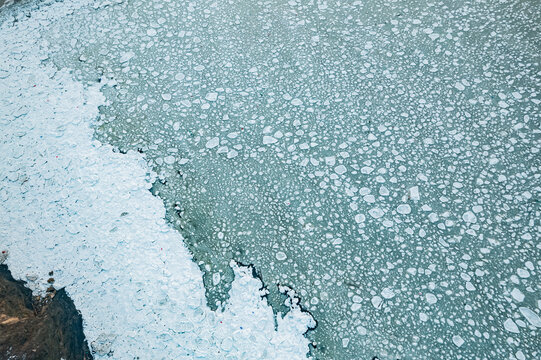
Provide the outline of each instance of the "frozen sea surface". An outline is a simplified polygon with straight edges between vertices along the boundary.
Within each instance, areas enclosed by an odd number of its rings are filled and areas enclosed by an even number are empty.
[[[304,359],[308,350],[308,340],[302,335],[314,322],[306,312],[302,312],[292,296],[288,302],[291,311],[284,317],[275,317],[263,297],[262,283],[253,277],[250,269],[233,264],[235,276],[228,303],[216,313],[207,306],[201,273],[182,241],[181,235],[166,224],[163,203],[148,191],[155,176],[147,166],[143,156],[136,152],[120,154],[111,147],[93,139],[92,123],[98,115],[98,106],[105,102],[98,85],[86,87],[72,79],[72,75],[47,63],[47,46],[41,35],[53,21],[66,17],[85,2],[69,2],[0,10],[0,135],[0,249],[14,276],[29,282],[29,286],[38,294],[48,287],[49,271],[54,271],[55,286],[65,287],[83,317],[85,333],[96,359]]]
[[[524,359],[539,359],[540,284],[541,246],[539,239],[540,150],[541,14],[537,0],[432,2],[428,1],[164,1],[95,1],[91,4],[69,11],[39,32],[48,52],[41,60],[44,65],[73,69],[72,76],[89,87],[99,81],[105,98],[94,127],[96,138],[133,158],[138,151],[156,175],[151,191],[165,203],[166,218],[180,233],[202,272],[209,306],[217,309],[229,300],[234,275],[230,260],[254,265],[269,290],[268,299],[274,311],[286,311],[278,284],[294,288],[319,324],[309,335],[314,357],[324,359]]]

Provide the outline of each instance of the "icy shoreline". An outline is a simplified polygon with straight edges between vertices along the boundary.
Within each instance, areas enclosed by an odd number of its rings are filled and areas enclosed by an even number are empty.
[[[113,354],[114,359],[151,358],[276,358],[301,359],[308,351],[308,341],[303,335],[314,321],[295,304],[284,318],[278,315],[278,328],[274,329],[273,312],[262,297],[261,282],[253,278],[248,269],[236,267],[230,301],[223,312],[213,312],[206,305],[201,273],[182,242],[181,236],[164,222],[164,205],[148,191],[154,179],[141,154],[133,152],[126,154],[114,153],[112,147],[93,140],[91,125],[104,99],[98,85],[88,88],[74,81],[67,70],[59,71],[41,61],[47,59],[47,44],[40,40],[40,29],[87,2],[77,2],[43,5],[30,11],[20,11],[15,19],[0,13],[0,53],[5,61],[0,68],[0,151],[4,154],[0,166],[0,248],[9,252],[7,262],[15,278],[30,280],[29,286],[36,292],[45,291],[48,271],[55,270],[56,287],[65,287],[83,317],[86,336],[98,358]]]

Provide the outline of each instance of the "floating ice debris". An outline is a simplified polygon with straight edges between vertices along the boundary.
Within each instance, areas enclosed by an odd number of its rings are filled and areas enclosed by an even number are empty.
[[[397,207],[397,212],[400,214],[406,215],[411,213],[411,209],[410,205],[406,204],[402,204]]]
[[[164,158],[164,162],[167,164],[173,164],[175,161],[175,157],[173,156],[168,156]]]
[[[462,217],[463,220],[468,223],[474,223],[477,221],[477,217],[475,215],[472,211],[468,211],[464,213]]]
[[[214,137],[206,142],[206,148],[210,149],[214,148],[219,145],[220,140],[219,139],[218,137]]]
[[[373,172],[374,168],[367,166],[365,166],[361,168],[361,173],[366,174],[371,174]]]
[[[205,97],[206,100],[211,101],[216,101],[218,97],[218,93],[214,92],[209,92]]]
[[[414,186],[409,189],[409,196],[411,200],[415,201],[419,201],[420,199],[419,188],[418,186]]]
[[[390,299],[394,297],[395,296],[395,292],[390,288],[386,288],[382,290],[381,295],[386,299]]]
[[[511,294],[514,300],[518,302],[522,302],[523,301],[525,297],[524,295],[519,289],[515,288],[511,291]]]
[[[364,222],[366,218],[365,215],[361,214],[357,214],[356,216],[355,214],[355,222],[360,224]]]
[[[430,293],[425,294],[426,300],[429,304],[435,304],[437,302],[437,298],[434,294]]]
[[[345,174],[347,172],[347,168],[343,165],[338,165],[340,166],[335,167],[335,172],[340,175]]]
[[[129,52],[123,52],[119,60],[120,60],[121,64],[122,63],[126,62],[133,58],[135,55],[135,53],[131,51],[127,51]]]
[[[383,299],[379,296],[373,296],[371,300],[372,305],[376,308],[380,308],[383,302]]]
[[[384,211],[380,208],[374,208],[369,210],[369,214],[374,218],[376,219],[380,218],[384,215]]]
[[[452,337],[453,344],[454,343],[457,347],[461,347],[464,343],[464,341],[461,336],[457,335],[456,335]]]
[[[454,86],[455,86],[455,88],[461,91],[465,89],[465,86],[460,82],[456,82]]]
[[[504,325],[503,323],[505,329],[510,332],[515,333],[519,333],[519,331],[518,327],[515,322],[511,319],[507,319],[506,321],[505,319]]]
[[[356,327],[356,329],[359,335],[363,336],[367,334],[367,329],[364,327],[360,325]]]
[[[270,144],[276,143],[278,140],[275,138],[271,136],[264,136],[263,139],[263,144],[267,145]]]
[[[236,150],[232,149],[227,153],[227,157],[228,159],[235,158],[237,155],[238,157],[238,152]]]
[[[530,309],[525,307],[519,307],[519,310],[521,313],[528,321],[531,325],[537,327],[537,328],[541,328],[541,319],[538,314],[537,314]]]
[[[518,269],[517,270],[517,274],[520,276],[518,277],[524,278],[528,278],[530,275],[529,271],[525,269],[520,268]]]
[[[219,273],[214,273],[212,278],[214,286],[215,285],[216,285],[220,283],[221,279],[221,274]]]
[[[296,98],[292,100],[291,103],[291,104],[295,106],[299,106],[302,105],[302,101],[300,99]]]
[[[333,156],[329,156],[331,157],[325,157],[325,164],[329,166],[334,166],[336,161],[336,158]]]
[[[370,195],[365,195],[362,199],[368,203],[375,203],[376,201],[376,199],[374,195],[368,194]]]

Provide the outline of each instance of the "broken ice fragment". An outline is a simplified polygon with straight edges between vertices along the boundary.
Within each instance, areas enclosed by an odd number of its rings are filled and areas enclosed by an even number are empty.
[[[428,293],[425,295],[426,301],[430,304],[435,304],[437,302],[437,298],[434,294],[430,293]]]
[[[219,138],[217,137],[211,138],[213,139],[208,140],[205,146],[207,147],[205,148],[211,149],[219,145]]]
[[[504,323],[504,328],[508,331],[514,333],[519,333],[519,331],[518,327],[515,322],[511,319],[507,319]]]
[[[382,304],[383,300],[382,298],[378,296],[374,296],[371,300],[372,305],[376,308],[379,308]]]
[[[345,166],[343,165],[339,165],[335,168],[335,172],[340,175],[341,175],[347,172],[347,170]]]
[[[464,340],[458,335],[454,335],[452,339],[453,343],[458,347],[460,347],[464,344]]]
[[[211,93],[208,93],[205,97],[206,100],[211,101],[216,101],[218,96],[218,93],[214,92],[209,92]]]
[[[474,223],[478,220],[477,219],[475,215],[472,211],[468,211],[464,213],[462,217],[463,220],[468,223]]]
[[[275,138],[271,136],[264,136],[263,139],[263,144],[267,145],[270,144],[276,143],[278,140]]]
[[[407,204],[402,204],[397,207],[397,212],[400,214],[406,215],[411,213],[411,207]]]
[[[131,51],[127,52],[125,52],[121,54],[120,61],[122,63],[126,62],[133,58],[135,55],[135,53]]]
[[[370,210],[369,209],[369,213],[373,218],[377,219],[380,218],[384,215],[384,211],[380,208],[374,208]]]
[[[414,186],[409,189],[409,198],[414,201],[416,201],[420,200],[419,188],[418,186]]]
[[[381,294],[384,298],[389,299],[393,298],[395,295],[394,291],[390,288],[386,288],[382,290]]]
[[[522,302],[523,301],[525,297],[524,295],[519,289],[515,288],[511,291],[511,295],[515,301],[520,302]]]
[[[528,321],[531,325],[537,327],[537,328],[541,328],[541,318],[534,312],[528,308],[524,307],[520,307],[519,310],[521,313]]]
[[[291,104],[295,106],[299,106],[302,105],[302,101],[300,99],[296,98],[292,100],[291,103]]]

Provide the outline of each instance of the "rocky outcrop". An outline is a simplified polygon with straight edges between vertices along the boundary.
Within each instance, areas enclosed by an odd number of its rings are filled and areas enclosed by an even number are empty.
[[[29,360],[62,359],[86,360],[93,359],[83,333],[82,318],[64,289],[56,291],[51,285],[45,298],[33,297],[31,290],[25,287],[25,282],[15,280],[12,276],[6,265],[0,265],[0,359],[25,359]]]

